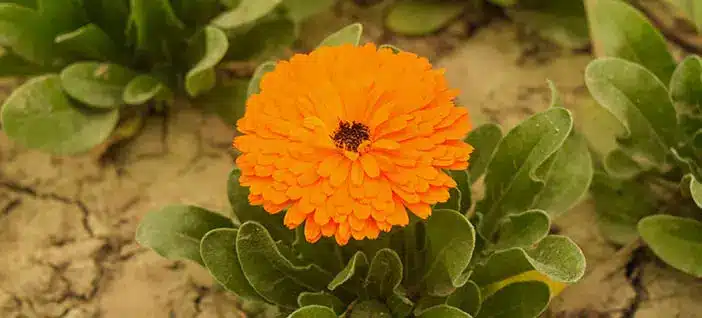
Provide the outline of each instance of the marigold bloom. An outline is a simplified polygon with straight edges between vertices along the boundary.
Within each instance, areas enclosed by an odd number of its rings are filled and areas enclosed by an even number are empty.
[[[396,54],[388,49],[377,50],[375,45],[368,44],[359,47],[350,45],[320,48],[309,54],[297,54],[288,61],[280,61],[274,70],[262,77],[260,93],[249,97],[245,114],[237,123],[237,128],[243,135],[236,137],[232,143],[241,153],[236,162],[241,171],[240,184],[250,188],[249,202],[253,205],[262,205],[267,212],[274,214],[286,210],[283,223],[291,229],[303,224],[307,241],[314,243],[322,236],[334,236],[338,244],[345,245],[351,239],[377,238],[381,231],[389,231],[393,225],[405,226],[409,220],[406,209],[423,219],[431,215],[431,205],[449,200],[449,188],[457,186],[445,170],[465,170],[473,148],[462,140],[471,128],[467,110],[452,103],[458,91],[449,89],[442,70],[433,70],[428,60],[406,52]]]

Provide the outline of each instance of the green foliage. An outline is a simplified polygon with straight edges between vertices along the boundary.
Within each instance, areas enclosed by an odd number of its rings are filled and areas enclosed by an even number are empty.
[[[133,112],[134,105],[144,109],[155,103],[172,105],[174,98],[192,98],[196,104],[221,116],[231,124],[242,115],[246,94],[226,80],[222,66],[228,62],[252,59],[277,53],[280,48],[291,44],[297,36],[299,23],[333,4],[333,0],[318,1],[282,0],[267,1],[255,0],[228,1],[210,0],[40,0],[34,1],[0,1],[0,76],[36,76],[14,91],[3,106],[2,125],[10,138],[27,147],[36,148],[55,154],[68,155],[86,152],[120,134],[116,129],[117,120],[126,120]],[[34,98],[24,98],[29,90]],[[223,94],[220,87],[229,90],[229,94]],[[63,123],[57,127],[57,118]],[[217,98],[207,98],[212,93]],[[53,85],[40,85],[47,82]]]
[[[457,209],[436,205],[427,221],[413,216],[407,226],[394,229],[374,240],[354,241],[339,247],[333,239],[323,237],[315,243],[306,242],[303,228],[289,230],[283,224],[282,214],[272,215],[248,203],[248,189],[238,184],[241,173],[237,168],[232,169],[227,182],[227,191],[236,222],[212,222],[206,218],[217,214],[184,207],[175,210],[187,215],[196,214],[185,222],[178,221],[183,217],[161,211],[148,214],[139,230],[139,241],[163,255],[171,257],[187,257],[200,262],[225,289],[245,299],[261,301],[276,306],[291,317],[496,317],[535,318],[543,311],[552,295],[547,284],[556,282],[568,284],[578,281],[584,273],[585,261],[581,250],[568,238],[548,234],[552,209],[570,207],[588,186],[590,176],[579,178],[583,171],[573,171],[561,163],[564,150],[578,153],[580,147],[568,146],[572,124],[570,113],[563,108],[554,107],[527,120],[506,134],[505,139],[497,126],[485,126],[468,138],[475,146],[475,155],[485,167],[451,174],[459,185],[448,205]],[[472,175],[476,171],[485,171],[489,194],[478,204],[477,215],[492,222],[490,236],[478,236],[475,224],[487,228],[480,217],[469,218],[470,196]],[[360,27],[352,25],[332,35],[323,45],[357,44]],[[562,183],[552,181],[551,174],[565,174],[564,180],[582,180],[579,187],[566,187],[560,192],[545,189]],[[509,278],[531,272],[539,273],[542,277],[515,283],[505,283]],[[514,171],[503,171],[507,162],[525,163]],[[261,76],[255,76],[249,86],[251,92],[259,89]],[[262,74],[274,67],[272,63],[262,65],[256,73]],[[561,200],[545,200],[554,193],[561,193]],[[531,208],[535,205],[544,206],[549,211]]]
[[[588,89],[601,108],[610,114],[617,128],[612,129],[594,117],[586,118],[592,122],[583,124],[592,128],[586,134],[589,144],[596,145],[608,137],[591,133],[597,129],[615,132],[613,142],[603,151],[593,151],[597,168],[591,190],[594,199],[602,232],[611,240],[620,244],[627,244],[640,236],[657,256],[673,267],[698,277],[702,274],[702,262],[699,258],[702,199],[700,182],[702,176],[702,59],[694,55],[688,56],[676,65],[661,34],[647,21],[643,14],[624,1],[610,0],[597,0],[589,10],[596,48],[604,56],[592,62],[586,69],[585,78]],[[697,10],[692,2],[676,1],[693,12]]]
[[[407,35],[422,35],[435,32],[443,27],[463,13],[468,6],[468,1],[450,2],[444,2],[420,0],[405,0],[395,3],[386,17],[385,24],[389,29],[395,32]],[[421,23],[416,22],[421,21]]]

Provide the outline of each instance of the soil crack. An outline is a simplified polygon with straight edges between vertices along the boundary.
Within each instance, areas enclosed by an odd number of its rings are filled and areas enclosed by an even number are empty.
[[[647,290],[643,283],[643,279],[645,263],[648,259],[647,252],[645,247],[639,247],[633,252],[631,257],[625,268],[626,270],[625,274],[635,293],[635,294],[628,306],[623,312],[623,318],[633,318],[643,302],[648,298]]]

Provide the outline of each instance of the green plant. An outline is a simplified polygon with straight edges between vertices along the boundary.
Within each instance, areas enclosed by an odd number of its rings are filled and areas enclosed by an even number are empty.
[[[702,169],[702,59],[695,55],[687,56],[680,64],[674,60],[663,37],[647,20],[643,14],[625,2],[616,0],[596,0],[588,7],[595,49],[602,56],[589,64],[585,73],[587,87],[597,103],[584,108],[582,130],[591,145],[597,167],[591,191],[595,202],[602,231],[609,239],[620,244],[628,244],[640,237],[665,263],[694,276],[702,277]]]
[[[405,226],[388,228],[376,238],[345,241],[340,225],[323,237],[314,229],[318,214],[309,215],[305,227],[288,228],[298,211],[267,206],[249,184],[253,175],[267,176],[266,168],[275,162],[284,168],[288,159],[278,156],[272,162],[262,153],[254,157],[242,157],[260,144],[236,143],[245,148],[227,180],[227,190],[233,213],[230,217],[194,206],[172,205],[145,215],[136,232],[137,242],[168,258],[191,260],[204,266],[225,289],[243,298],[262,301],[278,306],[281,315],[289,317],[490,317],[537,318],[546,308],[551,298],[567,285],[578,281],[585,272],[585,259],[579,248],[567,237],[549,234],[551,215],[565,212],[586,193],[592,177],[592,166],[585,140],[573,134],[571,113],[561,106],[553,86],[553,107],[527,119],[504,136],[498,125],[486,124],[471,131],[464,141],[475,148],[467,170],[440,171],[456,182],[447,197],[431,207],[431,216],[411,217]],[[277,63],[263,63],[250,83],[248,112],[256,112],[254,105],[266,105],[259,94],[261,77],[273,89],[274,76],[266,79],[266,72],[275,72]],[[358,45],[362,29],[359,24],[353,24],[335,33],[321,43],[320,47],[343,45],[348,50]],[[485,177],[485,197],[474,205],[472,199],[472,182]],[[338,184],[352,186],[356,168],[349,166],[338,171],[350,174]],[[315,129],[324,122],[307,116],[303,121],[306,129]],[[262,125],[252,128],[242,119],[239,130],[260,129],[262,135],[272,138]],[[274,108],[260,108],[266,112],[243,118],[250,120],[277,113]],[[411,55],[390,46],[399,58],[411,59]],[[290,61],[277,77],[294,72]],[[301,181],[306,171],[324,174],[322,164],[317,170],[299,170]],[[257,158],[261,166],[254,169],[249,158]],[[408,160],[410,155],[397,153],[397,160]],[[379,79],[384,75],[395,79],[396,74],[371,74]],[[308,63],[309,73],[313,74],[320,71]],[[272,178],[284,178],[285,171],[281,170]],[[385,140],[384,149],[391,149],[392,142]],[[372,172],[372,164],[363,163],[365,169]],[[357,157],[340,148],[352,160]],[[388,177],[384,167],[379,178]],[[344,62],[333,60],[335,68]],[[329,138],[328,134],[319,134],[320,139]],[[293,169],[304,169],[302,162]],[[272,151],[285,151],[276,146]],[[267,179],[276,187],[275,179]],[[397,190],[396,196],[407,194]],[[379,105],[378,111],[388,108]]]
[[[459,16],[465,13],[478,14],[486,4],[496,5],[504,9],[510,18],[547,39],[569,48],[579,48],[587,46],[589,42],[588,32],[583,0],[566,0],[560,1],[542,0],[401,0],[393,4],[386,18],[386,26],[391,30],[398,33],[408,35],[423,35],[432,33],[444,27]]]
[[[316,1],[292,0],[45,0],[0,1],[0,76],[34,76],[13,92],[3,105],[1,117],[3,131],[19,144],[57,154],[72,154],[84,152],[115,138],[135,134],[147,104],[170,104],[177,98],[197,98],[196,104],[206,104],[205,93],[224,90],[230,94],[217,93],[223,108],[215,109],[226,121],[233,122],[240,111],[245,97],[240,88],[247,82],[242,80],[226,82],[224,62],[258,59],[292,43],[297,35],[299,22],[332,4],[334,0]]]

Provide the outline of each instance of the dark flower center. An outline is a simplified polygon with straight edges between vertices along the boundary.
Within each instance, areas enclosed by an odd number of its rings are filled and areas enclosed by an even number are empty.
[[[338,127],[331,136],[337,148],[351,151],[358,152],[358,148],[362,143],[370,139],[369,129],[366,125],[356,122],[350,122],[340,121]]]

